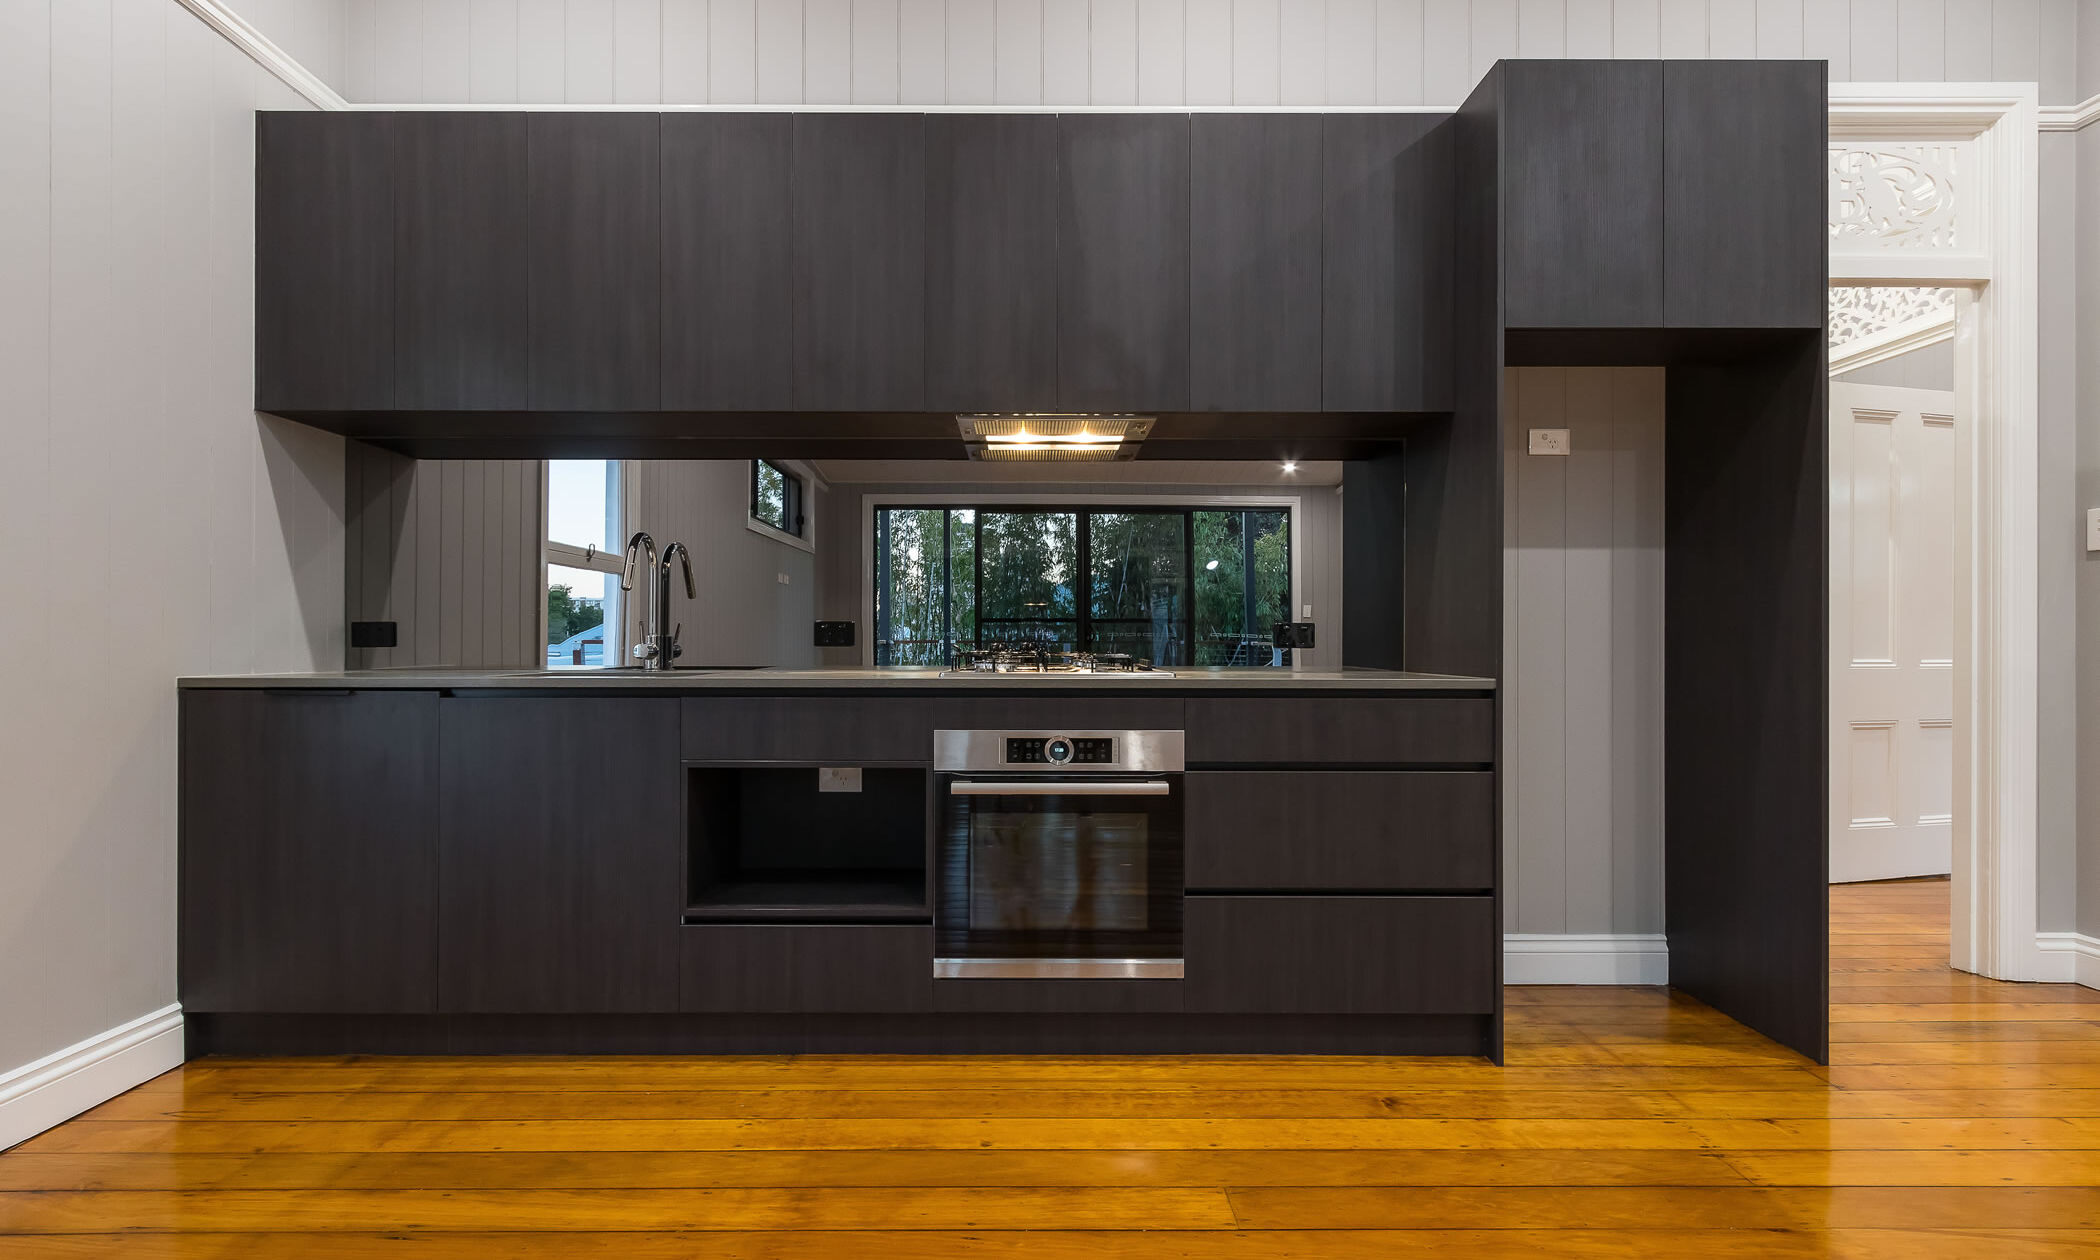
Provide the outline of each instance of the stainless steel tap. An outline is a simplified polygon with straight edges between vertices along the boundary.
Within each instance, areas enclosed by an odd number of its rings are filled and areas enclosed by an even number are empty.
[[[645,532],[636,532],[628,543],[620,583],[622,591],[632,591],[636,577],[646,572],[649,581],[649,604],[646,617],[647,632],[642,642],[633,645],[631,653],[646,671],[669,670],[682,651],[678,641],[682,623],[674,629],[669,618],[671,559],[675,553],[681,565],[688,600],[696,598],[696,590],[688,550],[682,543],[674,542],[665,548],[660,561],[653,539]]]

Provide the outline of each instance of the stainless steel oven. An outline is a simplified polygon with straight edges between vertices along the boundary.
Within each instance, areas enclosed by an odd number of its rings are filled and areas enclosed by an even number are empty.
[[[934,924],[937,978],[1181,978],[1183,971],[1183,731],[936,731],[934,755],[940,815]]]

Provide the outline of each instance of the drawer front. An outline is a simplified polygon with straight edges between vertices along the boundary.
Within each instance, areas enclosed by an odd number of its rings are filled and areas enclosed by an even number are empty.
[[[1179,730],[1183,728],[1184,704],[1179,698],[1094,696],[1034,696],[984,697],[937,701],[934,711],[936,729],[969,730]]]
[[[1247,771],[1193,772],[1187,775],[1186,884],[1195,889],[1420,891],[1485,890],[1494,884],[1495,792],[1492,772],[1368,771]]]
[[[1491,763],[1495,758],[1494,699],[1397,696],[1328,699],[1314,698],[1193,699],[1187,702],[1188,758],[1191,763],[1301,764]]]
[[[820,763],[825,764],[929,764],[932,750],[932,705],[925,699],[877,695],[862,697],[815,698],[769,697],[693,697],[682,701],[682,754],[688,760]]]
[[[682,927],[681,1008],[685,1011],[771,1013],[924,1011],[930,1009],[933,965],[932,931],[929,925],[700,925]]]
[[[1499,935],[1491,896],[1406,896],[1244,897],[1189,897],[1186,906],[1186,1010],[1211,1013],[1483,1014],[1495,1009]]]

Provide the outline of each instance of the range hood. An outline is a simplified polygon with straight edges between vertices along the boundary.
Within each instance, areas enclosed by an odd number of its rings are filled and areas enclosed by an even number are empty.
[[[972,460],[1086,462],[1134,459],[1139,444],[1150,434],[1154,417],[1122,414],[1035,413],[958,414],[957,425]]]

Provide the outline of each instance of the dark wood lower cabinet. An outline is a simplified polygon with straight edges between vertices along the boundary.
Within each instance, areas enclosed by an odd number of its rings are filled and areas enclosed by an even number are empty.
[[[1189,888],[1205,889],[1379,891],[1482,891],[1494,886],[1495,786],[1491,771],[1265,771],[1191,772],[1187,777],[1186,877]]]
[[[1496,1010],[1499,933],[1492,896],[1197,896],[1187,899],[1185,1007],[1190,1013],[1488,1014]]]
[[[1191,699],[1186,704],[1187,756],[1189,763],[1296,764],[1488,764],[1496,758],[1494,700],[1480,696],[1382,698],[1283,698]]]
[[[183,1005],[193,1011],[395,1013],[428,1012],[436,1008],[436,692],[190,691],[181,696],[178,992]]]
[[[677,700],[670,698],[447,698],[440,705],[440,1010],[462,1012],[643,1012],[678,1010],[680,922],[683,906]]]
[[[933,946],[930,925],[696,925],[680,929],[682,964],[680,1009],[697,1012],[793,1013],[804,1012],[916,1012],[931,1009]]]

